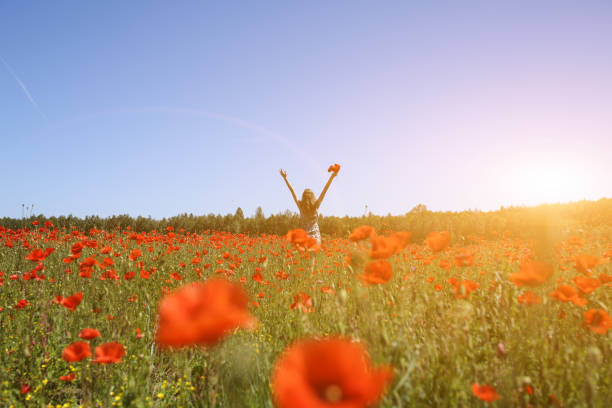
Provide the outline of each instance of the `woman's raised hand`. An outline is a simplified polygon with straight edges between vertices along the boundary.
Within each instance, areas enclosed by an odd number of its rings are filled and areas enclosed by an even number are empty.
[[[282,169],[280,169],[280,174],[282,177],[286,179],[287,175],[286,171],[285,171]]]

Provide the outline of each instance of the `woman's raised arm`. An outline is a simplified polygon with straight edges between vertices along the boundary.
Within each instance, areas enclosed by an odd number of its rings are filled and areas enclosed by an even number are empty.
[[[287,178],[287,172],[282,169],[281,168],[280,173],[288,187],[296,204],[298,206],[298,210],[300,206],[299,203],[299,202],[292,187],[288,181]]]
[[[321,204],[328,189],[331,184],[332,180],[337,176],[338,172],[339,171],[334,171],[330,176],[330,177],[325,186],[321,194],[317,200],[316,203],[316,208],[318,209]]]

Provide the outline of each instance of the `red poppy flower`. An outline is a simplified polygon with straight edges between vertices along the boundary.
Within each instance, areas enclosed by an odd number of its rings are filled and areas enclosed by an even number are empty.
[[[584,322],[582,324],[583,327],[589,329],[598,334],[606,334],[607,330],[612,330],[612,319],[607,312],[602,309],[591,309],[583,313]]]
[[[74,255],[80,255],[85,245],[83,242],[77,242],[71,246],[71,253]]]
[[[313,250],[318,250],[320,247],[316,239],[312,237],[310,237],[306,231],[302,229],[296,229],[288,231],[286,237],[293,245],[302,250],[306,249]]]
[[[60,375],[60,380],[63,381],[69,382],[75,379],[75,374],[73,373],[69,373],[69,374],[61,376]]]
[[[20,299],[17,303],[15,307],[17,309],[23,309],[25,307],[30,304],[27,300],[23,299]]]
[[[99,261],[92,257],[89,257],[79,264],[80,274],[81,277],[91,277],[91,275],[93,271],[93,267],[96,265],[100,265]]]
[[[79,292],[67,298],[62,298],[59,302],[59,303],[72,311],[75,311],[76,307],[80,304],[83,298],[83,296],[82,292]]]
[[[329,166],[328,171],[329,172],[333,172],[338,173],[341,167],[339,164],[335,163],[335,164]]]
[[[76,258],[77,260],[80,254],[76,256],[73,255],[68,257],[63,258],[63,263],[72,263]]]
[[[393,273],[391,264],[385,260],[380,260],[376,261],[370,262],[365,267],[364,275],[359,276],[366,285],[373,284],[380,284],[388,282],[392,277]]]
[[[583,307],[585,306],[587,302],[585,298],[581,297],[576,289],[570,285],[564,284],[560,284],[557,289],[549,294],[549,297],[557,299],[563,302],[571,302],[578,306]]]
[[[272,386],[275,403],[280,408],[317,408],[334,407],[351,408],[372,406],[378,401],[393,377],[393,371],[389,365],[376,369],[372,367],[366,351],[361,344],[338,338],[329,338],[320,340],[302,340],[289,347],[277,361],[272,376]]]
[[[355,242],[356,242],[369,238],[376,233],[373,227],[367,225],[363,225],[359,227],[353,230],[353,231],[349,236],[349,240]]]
[[[289,274],[285,273],[284,271],[280,270],[274,276],[280,280],[285,280],[289,278]]]
[[[62,353],[62,358],[69,362],[77,362],[82,360],[92,355],[91,350],[89,343],[83,341],[79,341],[73,343],[65,348]]]
[[[454,258],[455,265],[459,267],[466,266],[472,266],[472,265],[474,261],[474,256],[468,252],[462,252],[455,255]]]
[[[248,298],[243,288],[239,285],[220,278],[214,278],[202,283],[194,283],[186,286],[164,297],[159,304],[159,324],[155,339],[161,347],[183,347],[193,345],[203,345],[212,346],[238,327],[252,327],[256,321],[248,312]]]
[[[125,353],[125,349],[120,343],[114,342],[110,342],[101,345],[95,348],[95,359],[92,360],[92,363],[100,363],[105,364],[112,363],[116,363],[120,362]]]
[[[286,237],[290,242],[295,243],[300,243],[305,242],[306,238],[307,239],[308,235],[306,231],[302,229],[293,229],[295,230],[291,230],[287,233]]]
[[[456,298],[467,298],[471,292],[472,292],[481,286],[477,283],[470,280],[462,280],[453,285]]]
[[[374,236],[370,238],[371,246],[371,250],[369,254],[370,258],[375,259],[383,259],[388,258],[398,252],[401,247],[401,243],[397,237],[393,236]]]
[[[294,310],[297,308],[301,309],[305,313],[309,313],[314,310],[312,301],[311,297],[304,292],[300,292],[299,294],[295,295],[293,299],[295,301],[289,306]]]
[[[524,304],[531,305],[536,304],[540,304],[543,302],[542,301],[541,297],[534,293],[530,291],[526,291],[518,297],[518,302]]]
[[[522,262],[519,272],[511,274],[509,278],[516,286],[521,287],[526,286],[535,287],[541,285],[550,279],[553,273],[553,269],[550,265],[527,259]]]
[[[612,275],[608,275],[604,273],[601,273],[599,276],[599,281],[603,284],[605,284],[612,283]]]
[[[472,391],[475,396],[480,399],[487,402],[491,402],[496,400],[500,398],[500,396],[495,389],[495,388],[489,385],[482,385],[475,383],[472,386]]]
[[[450,244],[450,233],[447,231],[442,231],[440,232],[432,232],[425,238],[425,243],[431,251],[436,252],[443,250]]]
[[[600,280],[593,278],[581,276],[578,276],[571,280],[584,294],[589,294],[599,287],[601,284]]]
[[[28,255],[27,255],[25,259],[30,260],[34,262],[41,262],[52,253],[54,252],[54,248],[46,248],[44,252],[40,249],[37,249],[32,252]]]
[[[83,339],[88,340],[94,339],[95,338],[100,337],[100,333],[98,330],[91,328],[86,328],[81,330],[78,336]]]
[[[263,274],[262,276],[261,272],[256,272],[256,273],[252,275],[252,280],[261,284],[263,284],[264,283],[263,278]]]
[[[592,268],[593,268],[599,264],[599,260],[597,257],[584,254],[581,254],[576,257],[576,261],[575,266],[576,270],[584,274],[590,274]]]
[[[391,234],[390,236],[395,239],[398,244],[398,253],[400,252],[409,244],[412,237],[412,232],[408,231],[399,231]]]
[[[447,259],[442,259],[441,261],[440,259],[439,265],[442,269],[446,270],[450,269],[451,265],[450,261],[446,260]]]
[[[137,249],[135,249],[130,252],[129,259],[133,261],[137,260],[142,254],[141,250]]]

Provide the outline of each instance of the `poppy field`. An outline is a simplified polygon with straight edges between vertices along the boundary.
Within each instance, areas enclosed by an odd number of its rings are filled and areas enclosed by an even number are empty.
[[[517,407],[582,406],[609,407],[612,400],[612,265],[612,242],[609,232],[566,234],[545,253],[538,252],[536,243],[501,232],[494,237],[456,236],[446,231],[430,231],[425,240],[413,240],[410,231],[378,231],[365,224],[345,236],[324,236],[320,245],[301,230],[292,230],[283,235],[251,235],[209,230],[194,233],[169,227],[161,231],[138,232],[131,229],[81,230],[36,221],[24,229],[0,228],[0,406],[48,406],[223,407],[510,406]]]

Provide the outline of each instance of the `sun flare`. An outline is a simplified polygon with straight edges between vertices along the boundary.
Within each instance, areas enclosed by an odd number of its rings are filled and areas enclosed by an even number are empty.
[[[534,162],[520,163],[510,176],[510,187],[516,204],[535,205],[545,203],[549,203],[577,201],[585,198],[585,180],[582,176],[583,171],[579,166],[557,162],[549,161]]]

